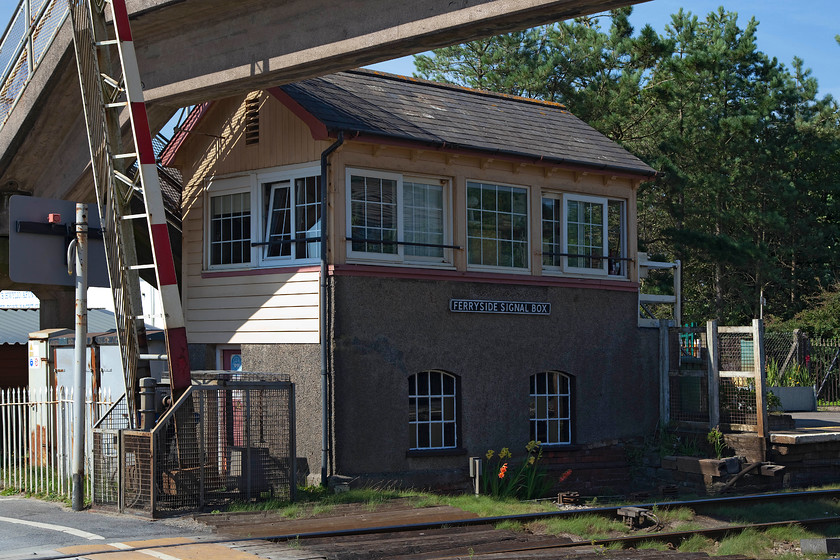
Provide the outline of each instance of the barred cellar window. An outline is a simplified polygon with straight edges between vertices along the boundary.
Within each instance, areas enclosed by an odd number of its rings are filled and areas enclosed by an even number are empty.
[[[571,444],[571,425],[572,421],[571,404],[572,384],[569,375],[557,372],[550,371],[536,374],[530,377],[530,439],[545,444]]]
[[[442,371],[430,370],[411,375],[408,379],[409,387],[410,450],[419,450],[456,448],[458,444],[457,437],[457,389],[458,385],[456,376]]]

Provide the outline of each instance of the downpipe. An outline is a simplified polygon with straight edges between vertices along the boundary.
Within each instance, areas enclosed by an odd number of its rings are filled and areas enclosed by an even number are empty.
[[[329,385],[328,366],[329,350],[327,306],[328,302],[328,284],[327,280],[328,268],[327,256],[328,240],[328,194],[327,179],[328,157],[344,143],[344,131],[338,133],[338,139],[322,152],[320,161],[321,169],[321,233],[320,254],[321,258],[320,267],[320,311],[319,315],[320,325],[321,375],[322,429],[321,484],[327,485],[329,453],[330,449],[329,436],[330,417],[329,408]]]

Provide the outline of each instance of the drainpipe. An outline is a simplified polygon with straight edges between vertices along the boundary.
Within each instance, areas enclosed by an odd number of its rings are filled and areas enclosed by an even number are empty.
[[[327,177],[328,157],[344,143],[344,132],[339,132],[337,140],[321,153],[321,203],[320,286],[320,334],[321,370],[322,426],[321,485],[327,485],[329,450],[329,424],[330,420],[329,407],[328,364],[328,323],[327,319],[328,287],[327,280],[328,264],[327,260],[328,234],[328,198]]]

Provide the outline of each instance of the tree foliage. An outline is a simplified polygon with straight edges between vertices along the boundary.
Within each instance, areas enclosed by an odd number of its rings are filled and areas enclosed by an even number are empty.
[[[840,257],[834,249],[840,240],[840,111],[834,98],[817,96],[817,82],[797,57],[789,68],[756,48],[758,25],[754,18],[741,27],[737,14],[719,9],[702,18],[681,9],[660,33],[647,24],[637,34],[628,21],[632,8],[622,8],[607,15],[586,17],[450,47],[414,57],[418,77],[563,103],[576,115],[633,152],[661,173],[655,180],[643,184],[638,192],[639,249],[683,262],[684,319],[694,322],[714,318],[728,323],[744,321],[759,315],[762,295],[769,312],[786,319],[801,311],[814,296],[838,281]]]

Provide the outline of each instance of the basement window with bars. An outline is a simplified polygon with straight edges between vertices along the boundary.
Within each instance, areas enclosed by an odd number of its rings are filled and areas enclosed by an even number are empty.
[[[530,376],[530,439],[545,444],[567,445],[571,444],[572,402],[572,384],[570,376],[556,371],[547,371]]]
[[[411,375],[408,379],[409,387],[409,410],[410,450],[452,449],[458,446],[457,421],[457,401],[458,381],[456,376],[442,371],[430,370]]]

